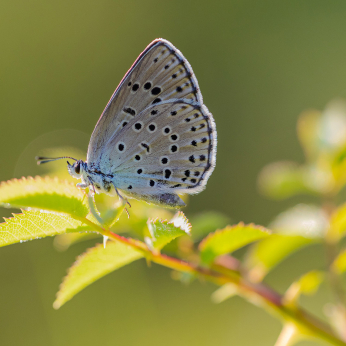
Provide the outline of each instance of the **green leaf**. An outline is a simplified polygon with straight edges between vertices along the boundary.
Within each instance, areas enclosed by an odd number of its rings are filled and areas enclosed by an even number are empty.
[[[143,254],[132,247],[116,241],[108,241],[105,249],[100,243],[95,247],[88,250],[83,254],[77,258],[77,260],[69,270],[61,285],[57,294],[57,297],[53,305],[55,309],[59,308],[76,294],[95,281],[113,271],[143,257]]]
[[[201,252],[201,258],[204,263],[208,264],[212,262],[217,256],[232,252],[240,248],[253,242],[264,238],[269,235],[269,231],[263,227],[254,225],[253,224],[245,225],[242,223],[232,226],[228,226],[225,228],[212,233],[208,236],[200,243],[199,248]]]
[[[16,243],[48,236],[52,236],[74,230],[75,231],[84,229],[82,222],[76,220],[66,214],[62,214],[50,212],[36,211],[23,211],[23,214],[14,214],[13,218],[4,219],[6,222],[0,224],[0,247]]]
[[[317,290],[325,277],[325,273],[320,271],[314,270],[303,275],[296,281],[292,283],[286,292],[283,299],[284,304],[289,307],[294,308],[296,307],[299,298],[301,294],[309,295],[313,295]]]
[[[314,270],[307,273],[300,277],[298,281],[300,287],[300,291],[302,294],[309,295],[314,294],[322,282],[325,276],[323,272],[315,270]]]
[[[86,197],[83,191],[72,184],[47,177],[43,178],[39,177],[34,178],[30,178],[14,179],[10,181],[1,183],[0,188],[0,205],[7,207],[28,208],[42,209],[69,214],[78,217],[84,217],[89,213]]]
[[[246,263],[247,266],[250,270],[249,274],[252,280],[257,281],[261,281],[266,274],[288,256],[294,252],[308,245],[315,243],[318,239],[309,238],[299,235],[292,235],[274,234],[269,237],[256,244],[250,251],[247,258]]]
[[[274,346],[293,346],[304,338],[302,334],[295,323],[289,322],[285,322],[284,326]]]
[[[277,233],[291,235],[301,235],[310,238],[324,238],[329,227],[329,223],[328,216],[322,208],[313,205],[299,204],[281,213],[270,223],[269,228]]]
[[[224,215],[223,213],[214,211],[207,211],[196,215],[190,219],[191,224],[193,227],[193,231],[192,236],[194,240],[198,240],[204,237],[208,234],[215,231],[216,229],[220,229],[226,227],[231,222],[230,218]]]
[[[275,162],[264,167],[261,172],[258,179],[258,185],[261,192],[265,195],[272,198],[277,199],[283,199],[295,195],[299,193],[303,193],[310,192],[305,183],[304,171],[294,162]]]
[[[330,235],[334,237],[337,240],[344,236],[346,232],[346,203],[337,208],[332,215],[330,221]]]
[[[333,264],[332,269],[333,267],[334,271],[340,274],[344,273],[346,270],[346,249],[344,249],[344,250],[340,252],[334,261]]]
[[[227,283],[220,287],[215,291],[213,293],[211,296],[211,300],[215,303],[220,303],[234,296],[239,293],[238,288],[237,286],[231,283]]]
[[[156,219],[157,220],[148,220],[148,226],[151,238],[146,240],[149,246],[159,250],[163,248],[167,244],[177,237],[184,235],[189,234],[191,226],[188,221],[183,212],[179,211],[173,218],[170,222]]]
[[[345,133],[346,135],[346,104],[345,100],[335,99],[328,104],[323,112],[312,110],[306,111],[300,115],[298,123],[298,136],[307,157],[310,161],[319,159],[321,155],[332,155],[346,144]]]
[[[299,194],[304,194],[317,195],[329,192],[333,188],[334,180],[332,174],[328,168],[313,165],[299,166],[293,162],[289,162],[283,161],[270,164],[263,168],[258,179],[258,187],[263,194],[274,199],[284,199]]]
[[[346,320],[345,308],[342,304],[338,303],[336,304],[328,303],[327,309],[325,309],[326,313],[331,325],[333,328],[342,339],[345,334],[345,330]]]
[[[345,100],[339,99],[335,99],[328,104],[322,114],[320,122],[317,136],[320,150],[331,154],[337,151],[341,148],[346,144],[346,140],[345,136],[346,132],[346,104]]]
[[[318,131],[320,127],[321,112],[316,110],[308,110],[301,113],[298,120],[297,129],[298,137],[308,160],[312,161],[315,160],[318,154]]]

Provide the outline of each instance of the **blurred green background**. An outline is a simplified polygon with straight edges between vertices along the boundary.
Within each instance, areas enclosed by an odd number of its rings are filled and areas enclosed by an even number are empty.
[[[142,50],[155,38],[164,37],[180,49],[191,64],[198,79],[205,103],[214,115],[218,132],[217,166],[204,192],[191,198],[186,212],[187,216],[207,210],[221,210],[234,221],[254,222],[265,225],[279,212],[299,201],[312,202],[311,198],[293,198],[284,202],[269,201],[260,196],[256,188],[257,174],[269,162],[284,159],[303,161],[303,155],[296,137],[296,123],[299,113],[308,108],[322,109],[333,97],[346,97],[346,1],[181,1],[61,1],[57,2],[2,0],[0,6],[0,117],[1,121],[0,180],[43,173],[42,168],[36,166],[33,158],[41,149],[59,146],[76,147],[85,152],[89,138],[99,116],[120,80]],[[66,252],[60,253],[54,250],[51,238],[5,247],[0,250],[0,345],[7,345],[209,345],[273,345],[280,330],[280,323],[265,312],[235,297],[217,306],[209,300],[215,287],[210,284],[196,282],[186,287],[170,278],[169,270],[154,265],[148,269],[144,261],[131,264],[93,284],[56,312],[51,306],[59,283],[76,256],[92,245],[92,241],[75,245]],[[282,293],[294,278],[312,268],[324,269],[324,253],[322,248],[315,246],[296,254],[273,271],[266,280]],[[303,305],[322,317],[323,302],[331,298],[327,287],[323,285],[316,297],[303,299]],[[2,209],[0,215],[10,217],[10,211]],[[300,345],[312,345],[316,343],[306,342]]]

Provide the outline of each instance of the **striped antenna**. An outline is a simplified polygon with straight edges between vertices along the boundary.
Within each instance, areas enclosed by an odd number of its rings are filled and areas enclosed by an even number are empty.
[[[37,160],[38,165],[54,161],[56,160],[68,158],[73,160],[78,161],[78,160],[72,157],[66,156],[54,158],[51,158],[38,156],[34,158]]]

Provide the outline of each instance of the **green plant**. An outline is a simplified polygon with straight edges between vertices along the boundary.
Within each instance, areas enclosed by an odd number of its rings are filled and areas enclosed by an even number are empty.
[[[55,246],[64,249],[76,242],[100,236],[104,236],[104,245],[99,244],[82,254],[69,270],[59,289],[54,307],[58,308],[91,283],[109,273],[136,260],[143,258],[174,270],[173,278],[186,282],[199,278],[210,281],[221,287],[211,297],[216,302],[220,302],[236,294],[265,309],[282,320],[284,327],[275,346],[292,345],[301,339],[310,338],[336,345],[346,345],[346,328],[345,297],[341,276],[346,270],[346,249],[340,250],[340,242],[346,233],[346,204],[337,206],[337,201],[346,182],[346,108],[342,102],[331,104],[324,112],[310,111],[302,114],[298,123],[298,135],[306,156],[306,163],[300,165],[289,162],[282,162],[269,165],[260,173],[259,184],[261,191],[269,197],[280,199],[303,193],[318,196],[321,206],[299,205],[279,215],[270,226],[272,231],[260,226],[240,223],[227,227],[228,218],[218,213],[212,212],[193,217],[190,223],[181,211],[174,215],[169,211],[134,201],[131,210],[131,217],[127,218],[123,205],[112,206],[113,200],[104,195],[96,196],[96,202],[72,183],[54,178],[32,178],[3,182],[0,186],[0,204],[5,207],[22,208],[22,214],[15,214],[0,225],[0,247],[47,236],[55,236]],[[326,271],[310,271],[290,285],[283,297],[261,282],[268,272],[293,252],[315,243],[325,243],[328,260]],[[330,326],[319,321],[299,306],[300,294],[313,294],[323,280],[328,280],[335,293],[335,302],[329,304],[329,316]],[[230,253],[250,244],[243,259],[239,261]]]

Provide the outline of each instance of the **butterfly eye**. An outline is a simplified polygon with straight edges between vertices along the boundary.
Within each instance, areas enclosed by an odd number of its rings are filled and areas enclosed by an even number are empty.
[[[75,167],[74,170],[75,168],[75,173],[79,174],[80,172],[80,162],[78,162]]]

